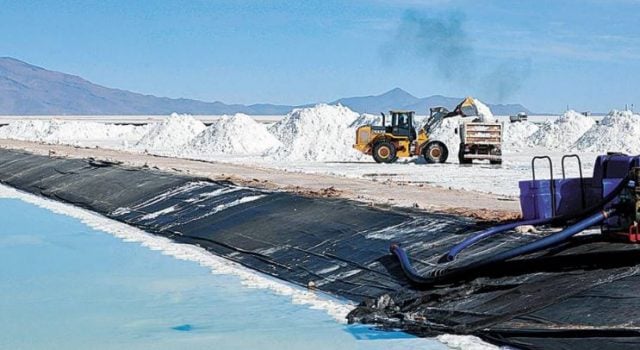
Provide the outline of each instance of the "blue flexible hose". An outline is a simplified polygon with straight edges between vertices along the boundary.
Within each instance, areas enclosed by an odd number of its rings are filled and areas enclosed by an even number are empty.
[[[450,249],[446,256],[448,261],[453,261],[459,253],[465,249],[486,238],[494,235],[500,233],[514,229],[519,226],[528,225],[538,226],[547,224],[553,221],[553,218],[544,218],[542,219],[537,219],[514,222],[492,227],[488,229],[480,231],[464,240]]]
[[[559,232],[526,244],[489,257],[483,260],[464,266],[456,268],[431,271],[428,275],[424,276],[420,275],[413,266],[405,250],[394,243],[390,248],[392,253],[397,257],[406,276],[414,285],[421,286],[432,285],[464,273],[479,269],[488,265],[499,263],[520,256],[536,252],[556,245],[561,243],[580,232],[588,228],[601,222],[615,213],[616,209],[608,209],[591,215]]]

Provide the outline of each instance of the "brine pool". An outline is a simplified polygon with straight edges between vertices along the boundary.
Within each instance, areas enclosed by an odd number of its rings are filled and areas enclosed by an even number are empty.
[[[160,250],[153,250],[136,242],[130,242],[93,227],[76,217],[63,214],[0,193],[0,340],[0,349],[303,349],[447,349],[445,345],[433,339],[419,339],[404,333],[377,331],[365,326],[350,326],[337,321],[324,310],[294,303],[290,295],[283,295],[268,289],[250,288],[237,275],[213,274],[210,269],[193,261],[177,259]]]

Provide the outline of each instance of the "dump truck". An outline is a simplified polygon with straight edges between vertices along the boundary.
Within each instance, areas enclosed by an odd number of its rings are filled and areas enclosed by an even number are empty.
[[[503,138],[502,131],[502,124],[498,122],[483,122],[476,121],[472,122],[464,122],[460,124],[459,133],[461,141],[458,156],[459,164],[470,164],[474,159],[479,160],[489,160],[490,164],[502,164],[502,152],[501,147]]]
[[[452,112],[443,107],[435,107],[430,109],[430,113],[424,125],[417,130],[414,125],[415,119],[415,111],[393,110],[389,112],[390,125],[386,125],[387,116],[382,112],[382,125],[366,125],[359,127],[356,131],[356,141],[353,147],[364,154],[371,155],[377,163],[393,163],[399,158],[407,157],[422,156],[427,163],[444,163],[448,159],[449,151],[443,141],[432,139],[430,135],[434,128],[440,125],[444,119],[455,117],[479,117],[475,122],[485,123],[484,117],[479,115],[475,100],[471,97],[466,97]],[[485,151],[496,153],[495,149],[500,149],[500,145],[493,147],[483,144],[479,145],[467,144],[463,148],[462,143],[466,142],[461,139],[461,149],[473,157],[477,157]],[[465,135],[468,141],[476,140],[476,137],[469,138]],[[466,156],[461,159],[468,163]]]

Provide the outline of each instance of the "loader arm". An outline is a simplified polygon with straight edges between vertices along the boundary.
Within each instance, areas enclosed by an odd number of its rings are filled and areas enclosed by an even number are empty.
[[[445,119],[453,117],[469,117],[478,116],[478,111],[476,106],[475,101],[472,97],[466,97],[463,101],[456,106],[453,111],[449,111],[443,107],[436,107],[430,109],[430,116],[427,121],[423,127],[426,132],[428,133],[432,131],[432,128],[439,124]]]

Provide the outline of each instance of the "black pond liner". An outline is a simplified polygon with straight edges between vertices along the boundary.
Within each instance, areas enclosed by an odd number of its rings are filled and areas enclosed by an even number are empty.
[[[424,290],[416,290],[410,285],[389,249],[391,243],[399,243],[407,250],[419,272],[465,264],[502,250],[534,240],[540,236],[508,233],[482,242],[470,248],[455,262],[438,263],[444,252],[480,227],[473,220],[457,216],[369,206],[349,200],[307,197],[285,192],[264,191],[144,168],[135,168],[87,160],[53,158],[10,150],[0,150],[0,182],[24,191],[76,205],[180,243],[195,244],[215,254],[274,277],[305,287],[312,283],[319,290],[360,303],[349,316],[350,321],[402,329],[421,336],[430,336],[444,333],[473,334],[493,343],[525,348],[578,348],[582,349],[633,348],[640,346],[640,249],[636,245],[601,242],[598,236],[579,237],[561,246],[482,271],[466,279]]]

